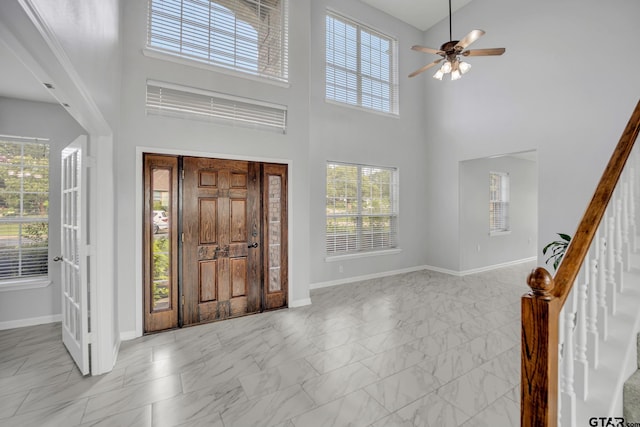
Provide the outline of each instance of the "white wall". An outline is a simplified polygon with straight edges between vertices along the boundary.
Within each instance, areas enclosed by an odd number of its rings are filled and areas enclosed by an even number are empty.
[[[62,107],[55,104],[18,100],[0,97],[0,134],[30,137],[50,138],[50,156],[49,183],[50,190],[49,201],[49,260],[60,254],[60,150],[84,132]],[[42,317],[43,322],[52,321],[61,314],[60,264],[49,261],[49,274],[52,284],[47,287],[27,290],[0,292],[0,325],[8,327],[29,324]]]
[[[424,100],[418,92],[423,85],[414,81],[406,85],[406,74],[422,65],[422,58],[411,54],[407,47],[421,39],[421,32],[357,1],[289,1],[289,27],[290,88],[283,87],[151,58],[142,54],[146,35],[146,0],[128,1],[124,7],[124,59],[122,117],[122,137],[116,146],[118,214],[118,276],[121,331],[131,331],[139,320],[135,318],[135,293],[142,285],[136,277],[135,244],[136,229],[132,220],[139,204],[133,184],[136,178],[136,147],[150,147],[159,151],[171,149],[212,155],[285,159],[292,162],[290,181],[293,191],[290,207],[293,214],[292,232],[289,236],[293,251],[290,304],[307,300],[310,284],[373,273],[424,265],[423,244],[424,228],[415,229],[414,224],[423,222],[424,199],[418,196],[424,184],[422,161],[426,153],[422,138],[424,130],[422,113]],[[376,165],[395,166],[400,169],[401,207],[400,241],[402,254],[343,261],[344,273],[337,273],[338,263],[325,263],[324,243],[325,221],[325,165],[327,160],[353,161]],[[401,92],[400,119],[324,103],[324,34],[326,7],[330,7],[398,38],[400,46],[400,66]],[[146,79],[165,81],[288,105],[289,125],[286,136],[202,122],[145,116],[144,109]]]
[[[422,32],[358,1],[348,0],[313,0],[311,12],[311,89],[310,150],[311,200],[309,222],[310,235],[311,281],[317,285],[343,280],[347,278],[405,269],[425,265],[426,227],[428,219],[425,215],[428,202],[423,196],[426,183],[425,162],[427,151],[424,141],[425,126],[423,89],[421,81],[406,78],[410,72],[424,65],[424,57],[410,50],[410,46],[420,41]],[[395,167],[399,169],[400,188],[399,246],[403,251],[398,254],[341,260],[336,262],[326,262],[325,236],[326,220],[326,161],[336,161]],[[398,118],[325,102],[325,18],[327,7],[397,39],[398,45],[400,102]]]
[[[537,150],[539,158],[539,242],[551,240],[556,232],[574,229],[640,92],[640,82],[632,72],[640,66],[640,57],[629,54],[618,60],[607,54],[622,42],[636,39],[640,3],[630,0],[616,0],[614,4],[594,0],[526,3],[503,0],[475,0],[454,15],[454,33],[461,36],[473,28],[482,28],[488,32],[474,47],[506,46],[508,52],[502,57],[468,58],[474,68],[458,82],[436,82],[427,74],[411,80],[405,75],[434,58],[408,49],[419,40],[436,48],[449,37],[446,20],[425,34],[355,0],[290,0],[290,84],[287,88],[151,58],[142,54],[146,37],[146,0],[92,2],[32,0],[55,32],[83,84],[100,107],[117,136],[115,143],[117,292],[120,332],[136,329],[136,293],[140,286],[136,253],[136,210],[141,201],[136,199],[136,147],[216,155],[279,159],[291,161],[292,250],[291,302],[308,299],[309,285],[427,264],[456,271],[460,270],[459,185],[458,162],[508,152]],[[324,262],[324,180],[326,160],[352,161],[400,168],[400,254],[347,260],[341,264]],[[400,54],[400,118],[391,118],[324,103],[324,14],[327,6],[398,38]],[[146,79],[163,80],[288,105],[290,125],[286,136],[207,123],[145,116],[144,109]],[[120,41],[114,28],[121,16],[122,82],[118,91]],[[604,52],[598,59],[588,52]]]
[[[537,188],[538,182],[536,162],[509,156],[477,159],[460,162],[460,269],[464,271],[502,264],[537,256],[537,227],[538,223],[537,210]],[[510,190],[510,202],[509,211],[510,231],[505,234],[489,235],[489,172],[503,172],[509,174]]]
[[[454,37],[461,37],[475,27],[488,32],[472,48],[506,47],[506,53],[499,57],[470,57],[471,71],[458,81],[436,81],[427,74],[424,79],[426,102],[427,187],[424,195],[431,201],[427,212],[429,230],[426,259],[432,265],[459,271],[458,161],[504,153],[537,150],[539,169],[539,222],[538,241],[540,245],[553,239],[556,232],[573,232],[592,195],[598,180],[638,100],[640,92],[640,80],[634,71],[640,67],[640,55],[618,53],[615,47],[637,38],[640,2],[629,0],[609,2],[568,0],[562,1],[515,2],[504,0],[474,0],[453,16]],[[448,38],[448,22],[442,22],[425,34],[424,44],[437,47]]]
[[[140,320],[136,315],[136,293],[143,286],[136,272],[139,267],[136,261],[136,236],[142,232],[135,227],[136,209],[143,204],[136,197],[136,147],[148,147],[150,151],[176,150],[204,156],[263,158],[290,161],[289,182],[293,194],[288,203],[293,215],[289,237],[293,255],[288,262],[294,267],[288,283],[292,291],[290,305],[308,298],[309,276],[308,224],[309,210],[309,31],[309,0],[290,2],[289,74],[290,88],[147,57],[142,53],[146,40],[147,0],[131,0],[124,4],[124,58],[121,114],[122,118],[122,134],[116,144],[117,233],[119,314],[120,330],[127,333],[135,330]],[[286,135],[197,121],[145,115],[146,79],[159,80],[271,102],[288,106],[288,127]]]

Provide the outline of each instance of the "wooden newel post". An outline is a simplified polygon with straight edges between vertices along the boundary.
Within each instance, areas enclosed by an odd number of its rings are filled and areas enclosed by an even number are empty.
[[[557,427],[558,405],[558,324],[560,307],[552,293],[554,282],[549,272],[542,268],[537,268],[531,272],[527,280],[532,291],[522,297],[521,402],[521,427]]]

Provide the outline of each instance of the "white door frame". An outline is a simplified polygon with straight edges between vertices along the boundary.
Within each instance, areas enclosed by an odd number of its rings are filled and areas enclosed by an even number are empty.
[[[90,278],[91,331],[93,335],[91,372],[95,375],[112,371],[120,344],[114,294],[116,290],[115,277],[115,235],[113,137],[113,130],[95,101],[54,33],[40,13],[33,0],[18,0],[14,2],[0,1],[0,39],[39,81],[52,83],[56,90],[50,92],[89,135],[89,163],[96,166],[89,171],[89,195],[90,203],[88,215],[95,256],[90,258]]]
[[[287,207],[288,215],[288,237],[293,235],[293,186],[291,180],[293,173],[293,161],[289,159],[224,154],[220,153],[154,147],[136,146],[136,163],[135,168],[136,180],[135,207],[136,211],[135,218],[135,255],[136,267],[135,318],[136,330],[122,333],[120,340],[132,339],[143,335],[144,314],[143,307],[143,220],[143,207],[144,203],[143,184],[143,154],[148,153],[221,159],[286,164],[287,168],[288,184]],[[289,237],[288,246],[288,278],[292,277],[292,267],[295,263],[294,257],[295,251],[293,240]],[[290,308],[292,300],[292,285],[288,282],[288,293],[287,300]]]

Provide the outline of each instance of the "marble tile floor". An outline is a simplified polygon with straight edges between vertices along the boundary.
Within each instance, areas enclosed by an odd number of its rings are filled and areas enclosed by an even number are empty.
[[[0,426],[185,426],[234,427],[395,426],[515,426],[519,425],[520,297],[528,290],[525,280],[533,262],[458,278],[430,271],[421,271],[312,291],[312,306],[288,309],[151,335],[122,343],[115,370],[103,376],[82,378],[60,341],[60,323],[0,331]]]

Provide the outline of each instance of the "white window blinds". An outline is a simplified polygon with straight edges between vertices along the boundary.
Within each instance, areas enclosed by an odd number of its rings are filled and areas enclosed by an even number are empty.
[[[288,40],[286,0],[149,0],[149,13],[147,46],[155,50],[259,76],[286,82],[288,78],[288,69],[287,46]]]
[[[397,247],[398,219],[398,186],[397,169],[393,168],[331,162],[327,164],[326,224],[326,255],[337,255],[393,248]]]
[[[397,43],[394,39],[356,22],[329,11],[326,17],[326,99],[382,112],[398,114]]]
[[[198,89],[185,87],[163,82],[147,81],[147,89],[146,110],[148,114],[154,114],[189,119],[211,121],[240,126],[286,133],[287,110],[285,106]]]
[[[509,181],[509,174],[501,172],[490,172],[490,201],[489,205],[490,223],[490,233],[510,231],[509,216],[509,200],[510,196]]]
[[[12,279],[17,280],[48,275],[48,217],[49,195],[49,145],[34,139],[25,140],[11,139],[0,136],[0,280]]]

